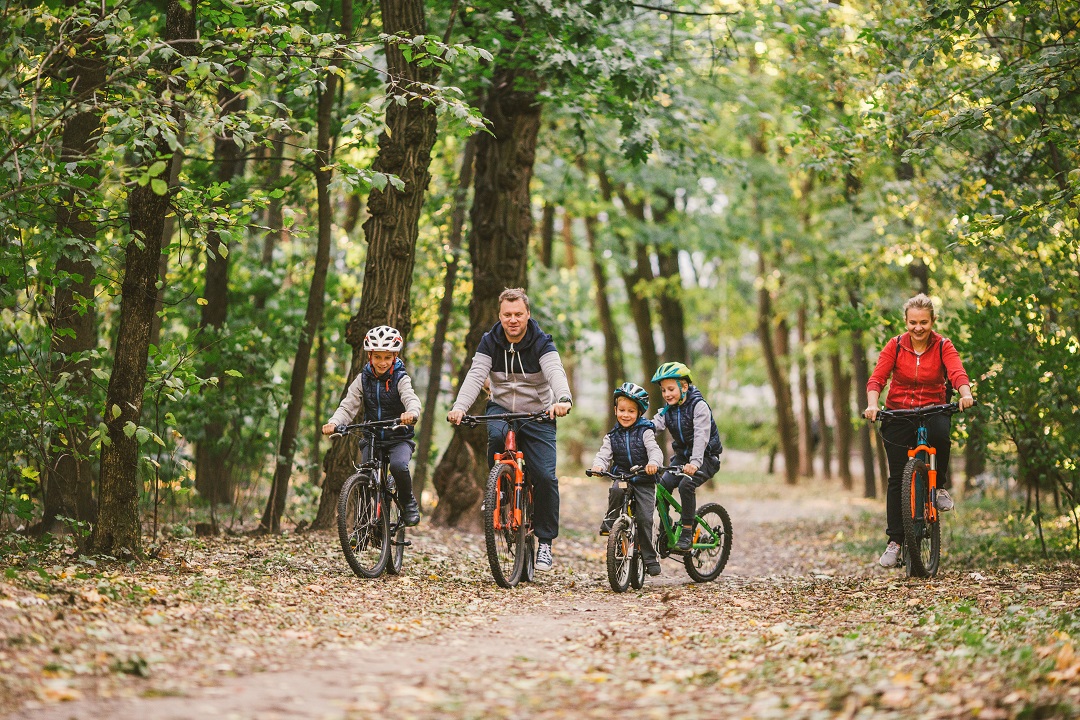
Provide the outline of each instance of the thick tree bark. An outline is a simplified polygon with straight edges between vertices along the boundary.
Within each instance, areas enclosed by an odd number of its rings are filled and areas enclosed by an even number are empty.
[[[419,219],[430,178],[429,166],[437,129],[435,107],[409,97],[414,94],[423,95],[425,90],[416,83],[431,83],[436,77],[435,66],[420,67],[405,60],[399,45],[387,42],[385,50],[391,83],[388,93],[409,98],[404,106],[390,102],[386,112],[387,133],[380,135],[378,152],[373,168],[377,172],[396,175],[405,183],[400,191],[389,185],[383,190],[373,189],[368,198],[367,209],[369,216],[363,227],[368,246],[360,308],[346,326],[346,338],[353,350],[349,375],[343,393],[361,369],[364,361],[363,338],[371,326],[392,325],[407,339],[411,330],[411,291]],[[351,443],[335,443],[323,460],[326,473],[315,527],[326,528],[333,524],[341,486],[352,469]],[[427,34],[424,0],[381,0],[383,31],[391,36],[403,31],[413,37]]]
[[[586,216],[585,221],[585,228],[593,275],[596,309],[599,322],[604,339],[604,360],[607,383],[607,392],[611,392],[622,382],[625,377],[622,349],[607,292],[607,275],[596,242],[596,216]],[[609,426],[614,426],[616,419],[613,405],[608,403]]]
[[[195,486],[200,495],[210,503],[232,503],[234,496],[234,486],[228,462],[231,444],[226,439],[224,411],[230,403],[227,394],[225,368],[204,366],[202,374],[206,377],[217,374],[218,387],[203,390],[209,397],[206,422],[203,427],[203,439],[196,445],[195,460]],[[207,301],[201,308],[200,328],[207,336],[204,343],[217,338],[228,314],[228,248],[222,246],[220,233],[212,229],[207,233],[206,270],[203,298]],[[222,185],[228,185],[243,172],[243,157],[231,134],[214,139],[214,162],[217,167],[217,181]],[[246,101],[230,82],[221,86],[218,95],[220,118],[246,109]],[[230,70],[230,78],[236,85],[243,81],[245,71],[241,66]],[[225,205],[233,200],[232,193],[226,190],[215,205]]]
[[[867,407],[868,398],[866,386],[869,379],[869,372],[866,351],[861,330],[853,330],[852,335],[852,361],[857,402],[859,409]],[[866,422],[861,422],[859,431],[864,473],[864,497],[873,498],[877,496],[876,487],[876,475],[870,424]],[[853,305],[857,304],[853,295]]]
[[[832,407],[835,423],[837,470],[844,488],[850,490],[854,487],[850,466],[850,460],[852,440],[851,407],[851,376],[844,371],[840,353],[834,349],[829,356],[830,369],[832,385]]]
[[[777,430],[785,464],[785,479],[788,484],[796,484],[798,476],[798,463],[799,459],[796,424],[792,404],[791,391],[784,362],[784,354],[775,344],[773,329],[773,315],[771,294],[765,282],[767,275],[767,267],[764,250],[759,248],[758,268],[761,286],[758,292],[758,334],[762,347],[768,374],[776,402]]]
[[[176,213],[170,213],[166,218],[162,236],[162,251],[159,260],[158,279],[161,284],[161,289],[158,293],[156,300],[150,340],[151,345],[160,347],[164,313],[165,288],[168,280],[169,254],[168,250],[177,226]],[[180,147],[173,154],[169,161],[168,183],[170,188],[178,187],[184,157],[183,148],[185,133],[185,120],[182,116],[180,120],[180,128],[177,136]]]
[[[318,485],[321,474],[321,450],[324,396],[324,384],[327,356],[326,341],[322,326],[320,326],[317,337],[318,343],[314,363],[315,378],[314,413],[310,426],[312,432],[310,454],[310,480],[313,485]]]
[[[431,446],[445,356],[446,335],[453,310],[454,292],[458,270],[458,256],[462,242],[467,206],[467,195],[473,179],[478,135],[472,135],[464,147],[457,187],[454,194],[449,241],[447,251],[447,263],[438,317],[432,340],[432,347],[428,375],[429,379],[418,436],[416,461],[414,477],[414,494],[421,503],[423,490],[427,484]]]
[[[315,156],[318,215],[318,239],[314,266],[307,304],[304,325],[294,360],[290,385],[290,399],[281,436],[271,491],[260,524],[260,529],[266,532],[279,533],[291,475],[309,362],[314,339],[322,320],[326,279],[329,266],[333,213],[329,187],[332,178],[331,135],[332,112],[336,94],[338,77],[334,71],[340,64],[340,58],[335,58],[325,75],[325,87],[319,95],[317,115],[317,136]],[[352,34],[352,0],[342,0],[342,34],[348,39]]]
[[[658,298],[658,305],[664,341],[664,361],[689,362],[685,331],[685,320],[682,302],[682,284],[678,258],[679,250],[673,246],[660,246],[657,251],[659,277],[664,279],[664,287]]]
[[[91,391],[91,364],[88,358],[78,356],[94,349],[97,344],[97,318],[94,301],[97,281],[92,259],[96,253],[95,239],[97,234],[93,211],[82,207],[82,194],[66,192],[57,211],[57,225],[60,236],[71,241],[58,257],[56,269],[61,278],[55,291],[52,346],[53,353],[52,372],[55,387],[66,373],[69,377],[62,393],[71,400],[64,402],[65,427],[61,428],[62,442],[55,442],[51,450],[54,460],[45,476],[42,530],[55,531],[60,527],[59,516],[86,522],[94,521],[93,477],[90,466],[87,433],[89,408],[87,404]],[[97,186],[100,166],[90,160],[100,128],[100,112],[89,102],[105,81],[106,67],[99,55],[100,36],[79,37],[74,56],[66,63],[65,74],[72,99],[88,105],[64,121],[60,164],[78,163],[76,173],[84,179],[84,193]]]
[[[460,378],[466,374],[481,337],[498,319],[498,296],[505,287],[526,286],[528,240],[532,223],[529,192],[535,158],[541,111],[535,90],[523,91],[514,87],[518,71],[500,68],[495,73],[483,113],[492,123],[492,135],[479,135],[469,243],[474,292],[470,304],[470,329],[464,345],[471,358],[462,367]],[[433,519],[440,524],[478,528],[482,484],[487,473],[486,434],[483,428],[469,429],[459,426],[437,467],[433,480],[440,499]],[[469,411],[475,412],[485,403],[482,395]]]
[[[819,356],[813,359],[814,365],[815,392],[823,475],[826,480],[832,479],[832,464],[833,434],[828,421],[826,406],[826,379],[821,367],[823,360]]]
[[[549,269],[553,267],[553,254],[555,227],[555,216],[556,206],[549,202],[545,202],[543,208],[540,232],[540,259],[542,264]]]
[[[809,374],[807,350],[807,313],[804,305],[798,309],[797,322],[797,328],[799,348],[796,354],[796,364],[799,390],[798,425],[798,437],[799,471],[800,476],[809,478],[814,476],[813,459],[812,426],[812,417],[810,408],[809,389]]]
[[[167,196],[156,194],[149,184],[132,188],[128,199],[129,221],[132,237],[125,249],[125,267],[113,367],[107,392],[105,415],[109,442],[102,445],[99,512],[90,545],[94,551],[118,557],[141,554],[141,537],[138,504],[138,440],[135,434],[128,436],[124,429],[128,423],[139,424],[146,378],[149,341],[157,292],[158,265],[165,219],[169,204]],[[193,52],[194,42],[177,42],[196,38],[194,5],[175,0],[169,0],[166,15],[165,41],[173,43],[180,53]],[[158,156],[169,156],[171,152],[166,141],[162,139],[157,142]]]

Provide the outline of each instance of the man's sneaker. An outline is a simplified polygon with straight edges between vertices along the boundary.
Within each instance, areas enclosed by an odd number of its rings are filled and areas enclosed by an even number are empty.
[[[536,570],[541,571],[549,571],[552,569],[553,561],[551,547],[550,543],[541,542],[538,546],[536,557],[535,566]]]
[[[680,536],[673,550],[680,552],[686,552],[690,550],[693,543],[693,528],[684,526],[683,525]]]
[[[901,550],[901,546],[896,542],[890,541],[885,551],[881,556],[878,563],[883,567],[888,568],[894,568],[897,564]]]
[[[943,512],[947,512],[954,509],[954,502],[947,490],[939,488],[936,493],[936,499],[935,504],[938,510]]]
[[[651,563],[647,563],[645,567],[646,573],[651,576],[657,576],[661,574],[661,565],[657,562],[653,562]]]
[[[418,503],[414,495],[406,501],[403,508],[403,519],[405,526],[410,527],[418,525],[420,521],[420,513]]]

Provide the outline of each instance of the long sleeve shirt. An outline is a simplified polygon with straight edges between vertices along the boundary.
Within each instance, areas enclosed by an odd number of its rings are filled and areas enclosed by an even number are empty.
[[[646,429],[642,435],[642,439],[648,453],[648,463],[661,467],[664,459],[663,452],[656,440],[654,431]],[[592,467],[600,467],[604,472],[612,466],[613,452],[609,435],[605,435],[600,448],[593,460]]]

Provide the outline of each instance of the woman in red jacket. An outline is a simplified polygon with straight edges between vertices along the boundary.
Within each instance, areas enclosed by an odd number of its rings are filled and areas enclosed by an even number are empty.
[[[910,409],[947,403],[946,380],[960,392],[959,408],[963,410],[973,405],[970,383],[957,351],[951,341],[933,331],[935,312],[931,299],[920,293],[903,304],[907,332],[890,340],[883,349],[867,385],[868,405],[863,416],[872,421],[877,419],[879,395],[892,374],[891,386],[886,399],[886,409]],[[901,511],[901,478],[908,458],[907,450],[915,445],[916,426],[911,422],[884,421],[881,428],[889,469],[887,500],[887,524],[888,546],[878,562],[884,567],[895,567],[904,536]],[[952,511],[954,504],[948,492],[951,418],[941,413],[927,419],[928,441],[937,451],[938,483],[937,506],[940,511]]]

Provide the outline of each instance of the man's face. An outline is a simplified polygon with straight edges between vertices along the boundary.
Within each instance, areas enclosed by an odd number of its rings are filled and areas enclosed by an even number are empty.
[[[661,394],[666,404],[671,405],[678,404],[681,399],[683,390],[683,384],[687,381],[680,379],[667,378],[660,381]]]
[[[527,325],[531,315],[524,302],[520,300],[513,301],[503,301],[500,305],[499,318],[508,340],[512,342],[518,342],[523,338],[527,329]]]
[[[397,353],[389,351],[373,351],[368,354],[370,362],[377,375],[381,375],[391,368],[397,358]]]

